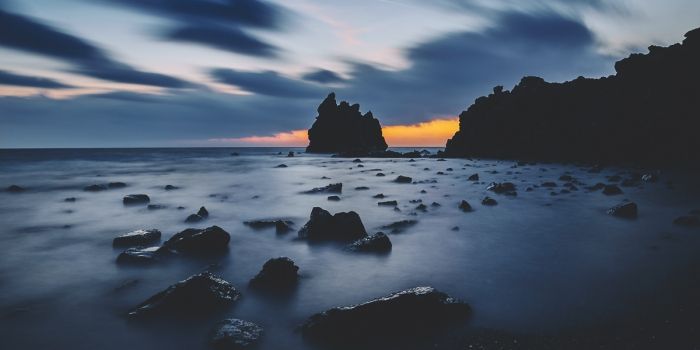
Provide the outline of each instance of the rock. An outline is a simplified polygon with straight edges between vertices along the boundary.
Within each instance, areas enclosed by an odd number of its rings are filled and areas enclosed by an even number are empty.
[[[178,252],[194,254],[211,253],[219,253],[227,250],[230,239],[229,233],[217,226],[213,226],[203,229],[196,229],[190,228],[176,234],[171,238],[164,242],[163,246],[167,248]]]
[[[122,247],[145,246],[158,242],[161,238],[161,232],[156,229],[141,229],[132,231],[119,236],[113,239],[113,247]]]
[[[337,105],[333,92],[318,106],[318,116],[308,132],[309,144],[306,151],[312,153],[330,153],[334,152],[363,153],[378,151],[385,151],[388,147],[383,137],[379,121],[369,111],[363,116],[359,111],[359,105],[350,105],[344,101]]]
[[[570,175],[566,174],[562,175],[559,178],[560,181],[572,181],[573,179],[574,178]]]
[[[354,211],[346,212],[340,212],[332,215],[327,211],[319,207],[314,207],[310,215],[310,219],[298,233],[299,237],[311,240],[328,240],[351,241],[366,237],[367,233],[363,224],[358,214]]]
[[[693,215],[690,215],[686,216],[681,216],[677,218],[673,221],[673,223],[680,226],[691,227],[700,227],[700,217]]]
[[[130,248],[119,254],[116,260],[117,264],[126,265],[149,265],[157,262],[170,255],[167,249],[155,246],[156,247],[136,247]]]
[[[409,335],[414,336],[426,335],[445,326],[465,321],[471,312],[470,306],[450,296],[431,287],[416,287],[352,306],[338,307],[313,315],[300,327],[303,336],[309,339],[326,343],[346,346],[351,343],[370,343],[379,338],[404,338]]]
[[[302,192],[306,194],[323,193],[342,193],[342,183],[334,183],[336,184],[331,184],[327,185],[327,186],[314,188],[310,190],[304,192]]]
[[[614,185],[605,185],[602,193],[606,195],[616,195],[621,194],[623,193],[621,189],[618,186]]]
[[[223,308],[239,299],[240,293],[228,282],[208,272],[204,272],[190,277],[173,285],[151,297],[127,313],[129,317],[135,318],[159,315],[168,315],[189,316],[196,314],[210,313]]]
[[[375,195],[371,198],[381,199],[386,197],[385,196],[383,193],[380,193]]]
[[[358,158],[357,158],[352,161],[355,163],[362,163],[362,160]]]
[[[460,204],[459,205],[459,209],[465,212],[469,212],[473,211],[473,209],[471,205],[465,200],[462,200]]]
[[[144,194],[131,194],[124,197],[123,198],[123,204],[126,205],[131,205],[146,204],[150,202],[150,199],[148,195]]]
[[[384,177],[385,175],[386,174],[380,172],[375,175],[378,177]]]
[[[360,187],[355,187],[355,190],[369,190],[369,187],[365,186],[358,186]]]
[[[368,252],[383,253],[391,251],[392,245],[389,237],[382,232],[378,232],[378,233],[362,238],[350,244],[347,248],[348,250],[362,252]]]
[[[481,202],[483,204],[481,205],[489,206],[493,206],[498,204],[496,200],[487,196],[488,197],[484,197]]]
[[[203,220],[205,219],[201,216],[197,214],[190,214],[185,220],[186,223],[195,223]]]
[[[377,202],[378,206],[389,206],[396,207],[398,204],[399,203],[395,200],[391,200],[393,201],[389,201]]]
[[[331,196],[329,196],[328,195],[327,200],[332,201],[339,201],[342,199],[339,196],[335,195]]]
[[[285,168],[289,167],[285,164],[280,164],[276,166],[274,167],[276,168]]]
[[[468,181],[479,181],[479,176],[476,172],[475,174],[473,174],[468,177]]]
[[[625,203],[619,204],[611,208],[606,212],[609,214],[617,217],[630,218],[636,218],[638,210],[636,203],[632,202]]]
[[[515,190],[516,188],[514,184],[510,182],[506,182],[500,183],[492,182],[487,186],[487,190],[492,191],[498,194],[503,194],[511,196],[513,196],[517,195],[517,194]]]
[[[167,192],[168,191],[179,189],[180,188],[172,185],[167,184],[169,185],[164,186],[164,188]]]
[[[406,229],[407,228],[412,226],[418,223],[418,221],[414,220],[401,220],[387,225],[381,226],[381,229],[388,230],[392,230],[389,232],[394,233],[399,233]]]
[[[254,229],[263,229],[268,228],[275,227],[276,233],[280,234],[285,233],[292,230],[291,226],[294,225],[292,221],[280,219],[274,219],[272,220],[259,220],[245,221],[244,225],[248,226]]]
[[[289,151],[287,155],[287,157],[294,157],[294,153],[293,151]]]
[[[20,186],[16,185],[9,185],[5,190],[6,192],[15,193],[20,193],[26,191],[26,189]]]
[[[108,189],[106,185],[97,184],[93,184],[93,185],[86,186],[84,189],[84,191],[92,192],[96,192],[106,190]]]
[[[412,178],[407,176],[399,175],[394,181],[394,182],[399,183],[412,183]]]
[[[293,261],[287,257],[280,257],[278,258],[269,259],[263,266],[261,271],[254,277],[250,280],[249,285],[251,288],[273,292],[274,291],[282,291],[290,289],[297,285],[299,267],[295,265]]]
[[[210,344],[214,349],[229,350],[237,350],[251,348],[256,344],[263,334],[263,328],[252,322],[236,319],[225,319],[216,324],[211,333]]]
[[[107,184],[107,186],[110,190],[111,189],[123,188],[127,186],[126,183],[120,182],[111,182]]]
[[[437,202],[432,202],[431,205],[433,207],[439,207],[442,205]]]
[[[78,199],[75,197],[67,197],[69,198],[65,198],[64,201],[67,202],[74,202]]]
[[[416,206],[415,210],[422,211],[422,212],[426,212],[427,210],[427,206],[424,204],[418,204],[420,205]]]

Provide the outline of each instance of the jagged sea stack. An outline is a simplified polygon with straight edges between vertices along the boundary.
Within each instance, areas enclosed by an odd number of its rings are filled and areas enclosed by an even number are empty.
[[[338,105],[335,98],[335,93],[330,93],[317,109],[318,113],[316,120],[308,131],[309,145],[305,151],[315,153],[366,153],[378,151],[385,151],[388,147],[382,135],[381,126],[378,119],[374,118],[371,111],[361,115],[359,103],[351,105],[344,100]]]
[[[696,137],[700,121],[700,27],[687,33],[682,43],[666,47],[650,46],[648,54],[634,54],[615,64],[616,75],[595,79],[579,78],[565,83],[549,83],[538,77],[525,77],[509,92],[499,86],[488,96],[480,97],[465,111],[460,114],[460,130],[447,142],[446,155],[456,157],[491,157],[516,159],[520,158],[569,161],[589,161],[615,163],[626,162],[697,166],[700,158],[700,138]]]

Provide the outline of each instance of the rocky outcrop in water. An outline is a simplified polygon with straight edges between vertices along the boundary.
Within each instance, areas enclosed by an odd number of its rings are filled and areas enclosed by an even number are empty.
[[[333,215],[327,211],[319,207],[313,207],[309,220],[298,233],[300,238],[312,240],[324,240],[353,241],[367,236],[366,230],[358,214],[354,211],[346,212],[339,212]]]
[[[239,319],[225,319],[217,324],[213,330],[210,339],[210,343],[214,349],[231,350],[247,349],[254,346],[263,334],[263,328],[252,322]]]
[[[384,253],[391,251],[392,247],[392,244],[388,236],[382,232],[378,232],[378,233],[362,238],[358,240],[347,246],[347,249],[351,251],[361,252]]]
[[[388,147],[383,137],[380,122],[369,112],[362,115],[358,104],[351,105],[343,100],[338,106],[334,93],[330,93],[317,109],[318,113],[316,120],[308,131],[309,143],[306,151],[316,153],[358,152],[362,153],[376,151],[384,151]]]
[[[635,54],[615,63],[616,75],[597,79],[578,78],[564,83],[549,83],[538,77],[525,77],[509,92],[497,86],[490,95],[478,98],[467,110],[461,113],[459,131],[447,142],[446,155],[457,157],[535,158],[554,160],[577,160],[601,162],[629,162],[697,166],[700,156],[700,145],[700,140],[697,136],[697,126],[700,122],[700,84],[700,28],[687,32],[682,43],[666,47],[650,46],[648,54]]]
[[[289,257],[280,257],[278,258],[269,259],[263,266],[261,271],[253,278],[249,281],[249,286],[254,289],[271,292],[279,292],[288,290],[292,288],[296,285],[298,278],[298,272],[299,268]]]
[[[212,226],[205,229],[198,229],[190,228],[176,234],[171,238],[163,243],[163,247],[182,253],[198,254],[217,253],[223,252],[227,250],[230,239],[229,233],[217,226]]]

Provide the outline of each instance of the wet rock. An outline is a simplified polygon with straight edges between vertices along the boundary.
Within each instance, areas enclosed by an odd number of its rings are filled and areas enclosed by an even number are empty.
[[[378,206],[390,206],[394,207],[398,205],[398,202],[395,200],[391,200],[393,201],[389,201],[377,202]]]
[[[289,167],[285,164],[280,164],[275,167],[276,168],[285,168]]]
[[[419,222],[416,220],[401,220],[387,225],[381,226],[381,229],[388,230],[392,233],[399,233],[412,226],[413,226]]]
[[[412,178],[407,176],[399,175],[394,181],[394,182],[399,183],[412,183]]]
[[[490,191],[492,191],[498,194],[504,194],[509,196],[513,196],[517,195],[515,184],[514,184],[510,182],[506,182],[500,183],[493,182],[488,185],[486,189]]]
[[[126,249],[125,251],[119,254],[116,260],[117,264],[124,265],[148,265],[153,264],[169,256],[171,252],[161,247],[155,246],[153,247],[134,247]]]
[[[127,313],[129,317],[135,318],[159,315],[171,315],[188,316],[213,312],[224,308],[239,299],[240,293],[228,282],[208,272],[204,272],[190,277],[173,285],[151,297]]]
[[[381,173],[377,173],[376,176],[379,177],[384,177],[385,175],[386,174],[379,172]]]
[[[460,204],[459,205],[459,209],[465,212],[469,212],[473,211],[473,209],[471,205],[465,200],[462,200]]]
[[[385,195],[382,193],[380,193],[375,195],[371,198],[375,198],[380,199],[385,198]]]
[[[362,160],[358,158],[357,158],[353,160],[353,163],[362,163]]]
[[[156,229],[141,229],[132,231],[119,236],[113,239],[113,247],[122,247],[145,246],[158,242],[161,238],[161,232]]]
[[[84,189],[84,191],[93,192],[103,191],[108,189],[106,185],[100,184],[94,184],[92,185],[86,186]]]
[[[622,203],[615,206],[611,208],[606,212],[609,214],[617,217],[628,218],[637,218],[638,209],[637,204],[633,202],[628,202],[626,203]]]
[[[311,240],[329,240],[352,241],[368,236],[365,228],[358,214],[354,211],[346,212],[340,212],[332,215],[327,211],[319,207],[314,207],[310,215],[310,219],[298,233],[299,237]]]
[[[111,182],[107,184],[107,187],[110,189],[124,188],[127,186],[126,183],[122,182]]]
[[[689,215],[685,216],[681,216],[677,218],[673,221],[673,223],[680,226],[691,227],[700,227],[700,217],[695,215]]]
[[[342,199],[339,196],[335,195],[331,196],[329,196],[328,195],[327,200],[332,201],[339,201]]]
[[[473,174],[468,177],[468,181],[479,181],[479,176],[476,172],[475,174]]]
[[[621,189],[618,186],[614,185],[605,185],[603,189],[602,193],[606,195],[616,195],[621,194],[623,193]]]
[[[358,186],[360,187],[355,187],[355,190],[369,190],[369,187],[365,186]]]
[[[211,333],[210,344],[214,349],[229,350],[238,350],[251,348],[257,343],[262,336],[263,332],[263,328],[252,322],[236,319],[225,319],[216,324]]]
[[[442,205],[437,202],[432,202],[431,205],[433,207],[439,207]]]
[[[167,184],[169,185],[164,186],[164,188],[167,192],[168,191],[179,189],[180,188],[172,185]]]
[[[287,157],[293,157],[295,156],[293,151],[289,151],[287,155]]]
[[[471,312],[470,306],[431,287],[416,287],[356,305],[334,308],[311,316],[300,328],[303,336],[309,339],[321,342],[347,346],[351,343],[368,343],[380,338],[389,339],[396,337],[403,339],[409,335],[414,336],[426,335],[445,326],[465,321]]]
[[[293,222],[288,220],[278,219],[274,219],[272,220],[258,220],[244,221],[244,225],[248,226],[254,229],[264,229],[274,227],[277,233],[284,233],[289,232],[292,228]]]
[[[299,268],[292,260],[287,257],[281,257],[277,258],[269,259],[263,266],[261,271],[254,277],[250,280],[249,285],[251,288],[273,292],[274,291],[279,291],[288,290],[296,286],[298,279],[298,272]]]
[[[334,183],[336,184],[331,184],[327,185],[327,186],[314,188],[310,190],[304,192],[302,192],[307,194],[322,193],[342,193],[342,183]]]
[[[217,226],[213,226],[203,229],[196,229],[190,228],[176,234],[162,245],[169,249],[184,253],[196,254],[213,253],[219,253],[227,250],[230,239],[229,233]]]
[[[131,205],[146,204],[150,202],[150,199],[148,195],[144,194],[129,194],[131,195],[124,196],[123,199],[123,204],[126,205]]]
[[[186,218],[185,222],[190,223],[200,222],[201,221],[207,218],[208,218],[209,214],[205,207],[200,207],[199,211],[195,214],[190,215]]]
[[[358,240],[347,246],[347,250],[362,252],[368,252],[383,253],[391,251],[392,245],[389,237],[382,232],[377,233]]]
[[[426,212],[427,210],[427,206],[424,204],[418,204],[420,205],[416,206],[415,210],[423,212]]]
[[[69,198],[65,198],[64,201],[67,202],[74,202],[78,199],[75,197],[67,197]]]
[[[496,200],[492,198],[487,196],[482,199],[481,204],[487,206],[494,206],[498,204]]]

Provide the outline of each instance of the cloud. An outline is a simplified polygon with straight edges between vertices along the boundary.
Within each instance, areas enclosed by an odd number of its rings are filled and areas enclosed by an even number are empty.
[[[328,70],[324,69],[320,69],[304,74],[301,78],[308,81],[324,84],[340,83],[346,80],[335,72]]]
[[[71,88],[71,86],[62,83],[52,79],[37,77],[21,75],[2,70],[0,70],[0,85],[7,85],[25,87],[45,88],[60,89]]]
[[[247,91],[257,94],[276,97],[291,98],[323,98],[327,92],[326,90],[300,80],[285,77],[274,71],[263,71],[259,72],[241,71],[230,69],[213,69],[210,73],[214,79],[222,83],[239,87]]]
[[[174,23],[165,30],[155,32],[159,37],[167,40],[191,43],[207,46],[216,49],[241,54],[262,57],[275,57],[279,48],[261,40],[245,31],[246,28],[274,30],[281,29],[286,10],[276,5],[256,0],[102,0],[112,3],[156,15]]]
[[[114,60],[99,48],[78,37],[60,31],[54,28],[20,15],[11,13],[0,9],[0,45],[10,48],[62,60],[74,66],[73,72],[100,79],[123,83],[146,85],[169,88],[182,88],[191,85],[180,79],[162,74],[141,71],[126,64]]]

